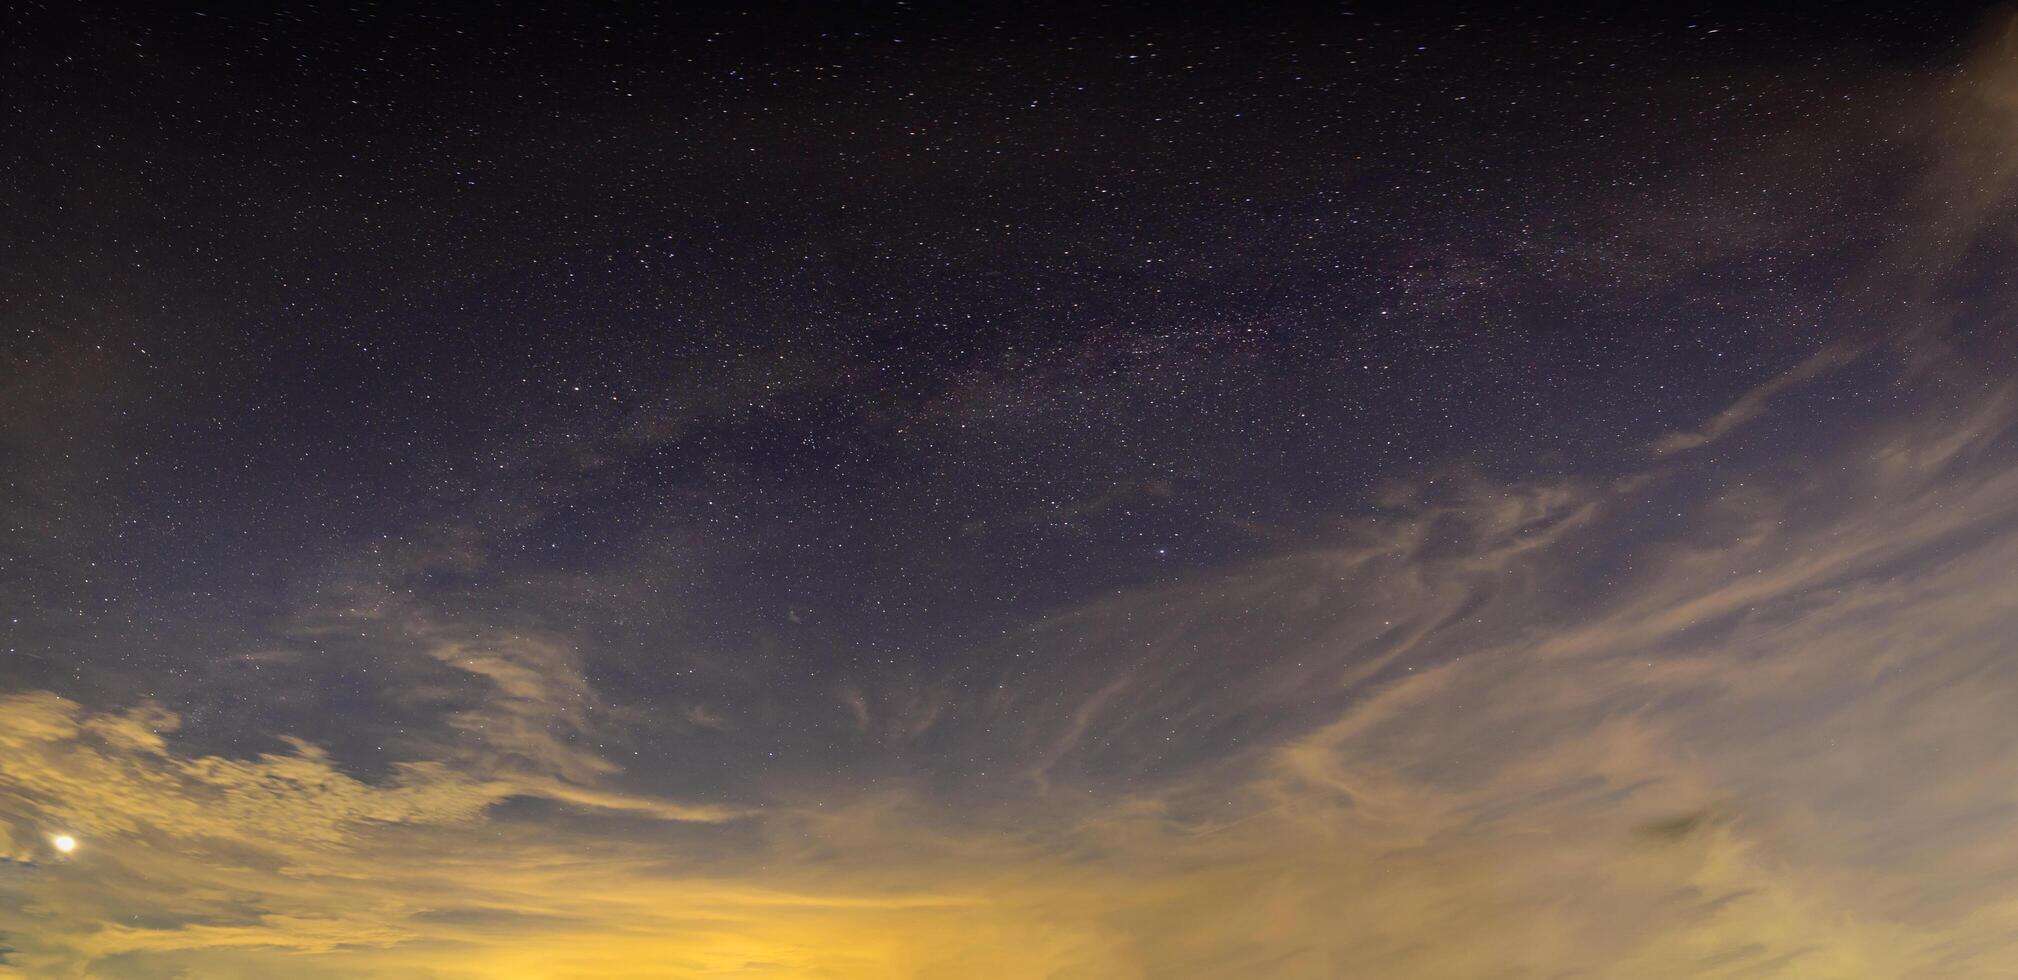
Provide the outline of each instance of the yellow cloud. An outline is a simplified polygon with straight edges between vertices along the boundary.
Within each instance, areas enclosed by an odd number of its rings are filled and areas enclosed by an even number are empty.
[[[1334,655],[1329,676],[1353,696],[1320,724],[1137,791],[1063,778],[988,800],[890,788],[748,809],[678,804],[567,778],[610,767],[511,768],[461,757],[404,765],[372,784],[345,774],[314,745],[246,760],[180,754],[170,738],[178,720],[154,706],[99,713],[45,692],[0,699],[0,824],[14,865],[0,880],[11,968],[26,976],[576,977],[1429,978],[1488,976],[1815,977],[1997,976],[2018,969],[2017,786],[1983,774],[2018,771],[2018,675],[2004,653],[2018,610],[2018,463],[2001,454],[2018,410],[2000,389],[1953,418],[1883,433],[1846,451],[1827,480],[1738,487],[1712,502],[1697,537],[1653,551],[1616,587],[1565,601],[1575,555],[1644,485],[1465,488],[1388,519],[1332,553],[1293,556],[1178,593],[1201,623],[1306,582],[1289,606],[1319,609],[1368,569],[1395,585],[1366,616],[1413,602],[1431,624],[1409,638],[1415,670],[1384,654],[1373,671]],[[1127,684],[1110,683],[1053,715],[1031,758],[1054,763],[1197,663],[1141,659]],[[567,657],[535,644],[495,658],[490,718],[569,703]],[[1043,627],[1118,642],[1150,624],[1123,598]],[[49,854],[45,834],[58,826],[87,842],[72,859]],[[1370,636],[1349,616],[1318,641],[1356,644]],[[1228,691],[1264,707],[1281,692],[1263,683]],[[554,804],[529,816],[496,807],[514,795]]]

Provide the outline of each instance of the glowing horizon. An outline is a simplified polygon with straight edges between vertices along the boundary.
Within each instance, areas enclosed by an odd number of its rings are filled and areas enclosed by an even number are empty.
[[[105,15],[35,34],[21,99],[35,148],[6,199],[28,218],[0,410],[6,658],[0,674],[0,978],[693,978],[1984,977],[2018,969],[2018,658],[2018,334],[2006,268],[2018,223],[2018,18],[1906,46],[1857,19],[1548,20],[1492,33],[1450,20],[1171,18],[1154,26],[887,18],[666,23],[625,10],[535,23]]]

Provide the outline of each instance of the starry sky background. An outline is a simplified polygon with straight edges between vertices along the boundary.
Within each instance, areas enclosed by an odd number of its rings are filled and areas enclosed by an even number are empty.
[[[14,6],[0,37],[0,977],[2018,977],[2018,410],[2010,269],[2018,253],[2018,20],[1980,8],[1575,12],[1507,9],[739,7],[721,10],[95,9]]]

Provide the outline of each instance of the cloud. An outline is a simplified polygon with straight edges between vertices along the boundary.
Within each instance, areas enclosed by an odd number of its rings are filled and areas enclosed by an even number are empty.
[[[1846,366],[1856,360],[1864,351],[1854,344],[1836,342],[1825,346],[1789,370],[1750,390],[1696,431],[1671,433],[1655,441],[1651,449],[1655,456],[1664,456],[1705,445],[1720,439],[1764,414],[1771,399],[1786,391]]]
[[[1048,776],[1047,791],[951,798],[900,782],[749,808],[681,805],[579,783],[580,765],[477,765],[447,755],[362,782],[309,744],[243,761],[178,752],[174,717],[154,707],[96,712],[50,694],[17,694],[0,705],[11,903],[3,927],[23,975],[580,976],[1427,977],[1516,975],[1833,977],[1994,975],[2018,958],[2018,851],[2007,832],[2018,789],[1982,774],[2018,768],[2018,730],[2005,723],[2018,686],[2003,640],[2018,621],[2018,399],[2008,387],[1936,392],[1929,411],[1872,431],[1797,472],[1727,474],[1670,533],[1634,535],[1674,471],[1601,483],[1500,484],[1455,474],[1389,494],[1389,511],[1322,548],[1095,604],[1040,627],[1063,645],[1156,640],[1031,716],[1030,759]],[[513,719],[528,705],[571,703],[570,657],[548,639],[458,648],[493,691],[470,718]],[[1184,716],[1180,766],[1136,766],[1162,716],[1199,682],[1220,685],[1219,712],[1288,715],[1245,745],[1209,745],[1228,722]],[[1194,644],[1255,619],[1301,618],[1301,643],[1226,685],[1252,647]],[[563,807],[528,820],[501,802],[528,795]],[[1609,541],[1631,557],[1594,579],[1591,558]],[[63,860],[42,841],[59,827],[85,844]],[[1130,784],[1099,772],[1163,773]],[[1184,624],[1145,615],[1178,604]]]
[[[177,754],[166,738],[178,726],[176,717],[148,705],[117,713],[92,712],[50,693],[27,693],[0,699],[0,748],[8,762],[0,777],[0,819],[9,861],[35,868],[32,874],[4,885],[26,893],[1,926],[17,946],[16,961],[36,975],[62,975],[103,957],[149,952],[251,948],[330,953],[342,947],[398,944],[416,939],[413,921],[443,899],[434,893],[480,894],[470,877],[481,877],[484,842],[509,837],[513,829],[494,823],[489,811],[508,799],[534,797],[568,805],[587,815],[603,813],[703,824],[735,819],[740,811],[602,791],[523,775],[484,779],[437,762],[399,763],[383,781],[367,784],[341,771],[321,749],[296,741],[293,751],[243,760]],[[75,855],[59,855],[47,841],[60,831],[83,842]],[[143,928],[128,924],[136,918],[157,923]],[[539,848],[513,851],[528,860]]]

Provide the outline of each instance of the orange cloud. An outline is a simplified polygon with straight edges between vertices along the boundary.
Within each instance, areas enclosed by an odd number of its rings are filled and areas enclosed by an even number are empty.
[[[23,976],[668,977],[1435,977],[1557,973],[1637,977],[1993,975],[2018,963],[2018,848],[2007,832],[2018,789],[1982,775],[2018,768],[2017,679],[2004,653],[2018,598],[2018,463],[2007,451],[2018,403],[2002,388],[1978,395],[1971,410],[1880,431],[1828,462],[1829,479],[1735,480],[1685,536],[1644,552],[1631,576],[1590,594],[1565,593],[1580,554],[1648,485],[1468,487],[1396,498],[1397,511],[1338,549],[1286,557],[1154,594],[1202,624],[1271,601],[1283,610],[1354,602],[1363,568],[1396,585],[1313,640],[1327,667],[1294,672],[1295,685],[1335,684],[1341,705],[1330,718],[1173,778],[1118,792],[1074,770],[1005,798],[961,798],[891,787],[747,808],[679,804],[597,784],[608,762],[499,765],[456,755],[402,765],[374,783],[349,776],[312,744],[247,760],[182,754],[171,739],[178,719],[149,705],[105,713],[35,691],[0,699],[0,794],[8,968]],[[1203,662],[1152,658],[1052,715],[1031,759],[1050,766],[1127,724]],[[530,641],[477,659],[496,689],[483,718],[535,717],[582,698],[561,648]],[[1125,596],[1041,627],[1122,642],[1132,628],[1185,644],[1182,628],[1136,616]],[[1400,607],[1425,612],[1403,661],[1380,651]],[[1282,678],[1226,690],[1253,707],[1283,696]],[[46,843],[59,830],[83,841],[69,857]]]

